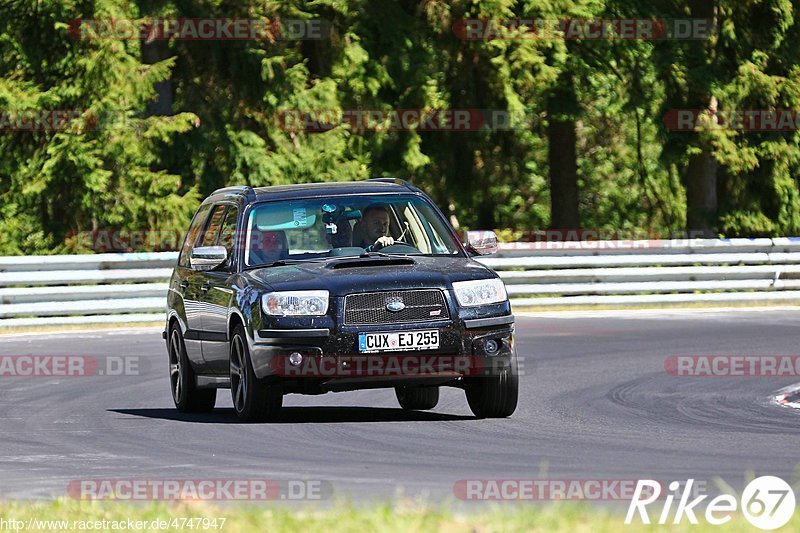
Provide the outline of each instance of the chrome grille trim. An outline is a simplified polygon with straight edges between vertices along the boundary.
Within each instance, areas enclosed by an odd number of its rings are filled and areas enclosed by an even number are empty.
[[[449,318],[449,313],[443,291],[438,289],[423,289],[349,294],[345,297],[344,312],[344,325],[373,325],[438,321]],[[387,309],[387,303],[398,299],[402,300],[406,307],[402,311],[392,312]]]

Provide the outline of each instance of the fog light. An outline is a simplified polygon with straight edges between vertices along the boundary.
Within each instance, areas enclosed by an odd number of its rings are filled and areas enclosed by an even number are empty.
[[[497,341],[493,339],[490,339],[484,342],[484,348],[485,352],[489,355],[494,355],[499,349],[499,345]]]
[[[299,366],[302,364],[303,360],[303,355],[297,352],[294,352],[289,355],[289,361],[292,366]]]

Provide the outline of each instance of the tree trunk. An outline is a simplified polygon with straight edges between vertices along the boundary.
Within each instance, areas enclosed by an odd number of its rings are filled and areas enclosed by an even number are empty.
[[[578,175],[576,137],[576,122],[572,113],[564,113],[565,107],[572,107],[576,100],[573,82],[570,75],[562,75],[560,86],[548,100],[548,153],[551,195],[551,228],[561,230],[578,229],[580,225],[578,203]]]
[[[697,136],[695,146],[700,148],[701,152],[690,157],[686,172],[686,186],[687,214],[686,227],[689,237],[698,237],[711,238],[716,236],[717,194],[717,174],[718,166],[709,145]],[[687,109],[707,109],[713,119],[717,111],[717,101],[711,93],[712,74],[709,70],[712,51],[708,42],[696,41],[697,48],[688,63],[690,73],[688,90],[689,96]],[[716,0],[690,0],[691,16],[696,19],[716,20]]]
[[[717,163],[708,147],[703,144],[701,153],[691,156],[687,169],[687,229],[690,237],[712,238],[716,236],[715,228],[717,207]]]
[[[168,116],[172,115],[173,103],[173,95],[171,78],[167,80],[153,84],[157,94],[157,100],[147,103],[147,116]],[[148,42],[142,39],[142,55],[143,63],[148,64],[153,64],[168,58],[170,55],[169,43],[165,40],[155,40]]]

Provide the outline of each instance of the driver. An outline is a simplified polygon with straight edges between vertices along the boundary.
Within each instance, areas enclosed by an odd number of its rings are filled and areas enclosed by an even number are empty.
[[[354,246],[359,246],[365,249],[370,246],[376,250],[393,245],[395,241],[389,234],[389,228],[390,214],[388,206],[379,204],[372,204],[365,208],[362,222],[364,229],[364,235],[362,242],[354,243]]]

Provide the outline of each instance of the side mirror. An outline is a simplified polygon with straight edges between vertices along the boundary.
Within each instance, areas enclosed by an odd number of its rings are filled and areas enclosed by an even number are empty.
[[[203,272],[212,270],[218,267],[227,261],[227,251],[225,247],[221,246],[208,246],[204,247],[198,247],[193,249],[190,258],[191,269]]]
[[[496,234],[492,231],[467,231],[467,242],[465,245],[469,251],[477,255],[488,255],[496,253],[498,249],[498,242]]]

